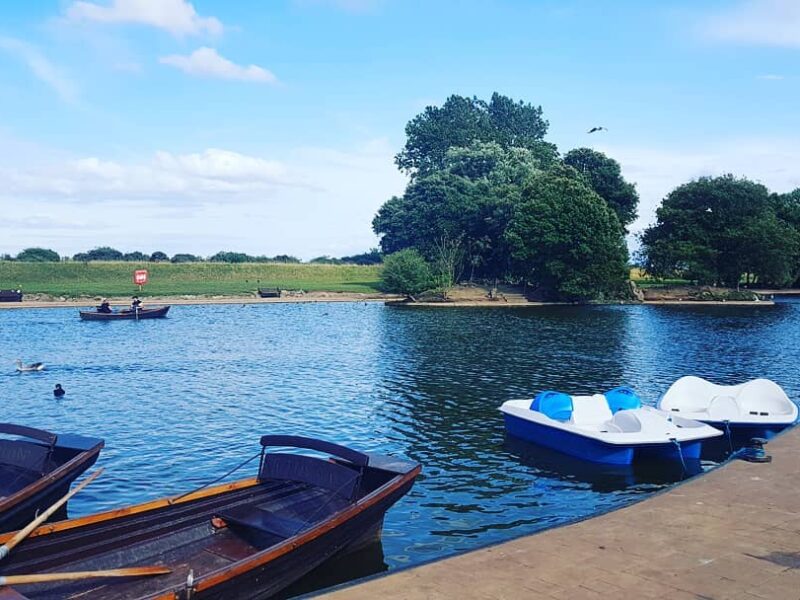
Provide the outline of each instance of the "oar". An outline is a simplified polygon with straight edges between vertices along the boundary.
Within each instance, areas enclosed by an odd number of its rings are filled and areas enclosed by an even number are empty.
[[[153,576],[171,573],[171,568],[156,566],[148,567],[122,568],[118,569],[86,571],[34,574],[22,575],[0,576],[0,586],[41,583],[59,581],[78,580],[96,578]]]
[[[22,541],[35,529],[71,498],[95,479],[103,472],[103,468],[100,468],[42,513],[23,529],[18,532],[5,544],[0,547],[0,560],[6,557],[12,549]]]

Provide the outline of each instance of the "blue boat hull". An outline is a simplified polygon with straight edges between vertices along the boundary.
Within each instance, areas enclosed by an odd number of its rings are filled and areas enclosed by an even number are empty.
[[[696,460],[700,458],[702,440],[680,443],[680,451],[674,443],[643,445],[610,445],[580,435],[539,424],[504,413],[506,430],[511,435],[539,445],[547,447],[590,462],[618,465],[629,465],[638,460],[682,460]]]

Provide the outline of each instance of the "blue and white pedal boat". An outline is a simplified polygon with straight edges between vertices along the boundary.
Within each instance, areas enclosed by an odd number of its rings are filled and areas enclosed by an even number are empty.
[[[533,400],[509,400],[500,407],[504,415],[506,430],[511,435],[591,462],[622,465],[628,465],[643,459],[659,459],[672,460],[699,459],[703,441],[722,435],[721,431],[703,423],[643,405],[631,388],[623,387],[606,393],[587,396],[572,396],[564,393],[551,391],[540,392]]]
[[[760,378],[742,384],[728,386],[718,385],[697,376],[686,376],[673,383],[658,403],[659,408],[674,415],[707,423],[721,429],[730,431],[732,435],[743,438],[759,437],[768,439],[798,421],[798,406],[792,402],[781,387],[771,380]]]

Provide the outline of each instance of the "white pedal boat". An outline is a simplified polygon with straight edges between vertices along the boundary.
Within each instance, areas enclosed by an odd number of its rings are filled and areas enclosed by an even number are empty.
[[[671,385],[658,404],[660,409],[675,415],[708,423],[723,429],[729,428],[732,433],[743,436],[769,438],[795,423],[798,417],[798,406],[790,400],[782,388],[773,381],[766,379],[755,379],[742,384],[729,386],[718,385],[696,376],[687,376],[681,378]]]
[[[721,436],[722,432],[706,424],[643,405],[631,388],[622,387],[603,394],[588,396],[575,396],[553,391],[540,392],[533,400],[509,400],[499,408],[504,415],[506,431],[513,436],[596,463],[627,465],[637,460],[651,458],[674,460],[687,459],[699,459],[703,440]]]

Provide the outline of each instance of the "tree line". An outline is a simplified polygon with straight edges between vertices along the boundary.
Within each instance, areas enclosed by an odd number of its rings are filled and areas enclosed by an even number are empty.
[[[0,256],[0,260],[26,262],[51,262],[70,261],[81,262],[104,261],[188,263],[201,262],[226,263],[303,263],[301,259],[291,255],[255,256],[244,253],[228,251],[221,251],[207,258],[192,254],[184,253],[175,254],[171,257],[162,251],[157,251],[149,254],[138,251],[124,253],[112,247],[100,247],[71,256],[61,256],[54,250],[36,247],[24,249],[15,256],[7,255]],[[322,256],[309,260],[310,264],[346,264],[367,265],[382,263],[382,253],[377,249],[372,249],[368,252],[339,258]]]
[[[454,282],[465,279],[527,284],[543,299],[585,301],[624,297],[629,294],[630,261],[624,237],[636,217],[639,197],[634,184],[623,179],[618,161],[590,148],[575,148],[562,156],[555,145],[545,139],[549,126],[540,107],[494,93],[489,101],[453,95],[440,106],[430,106],[406,124],[406,143],[394,159],[398,168],[411,177],[404,193],[385,201],[371,223],[385,255],[382,281],[386,290],[412,295],[431,290],[445,292]],[[639,236],[641,247],[634,258],[655,278],[679,278],[702,284],[736,286],[749,283],[764,286],[800,285],[800,189],[787,194],[772,193],[760,183],[730,176],[700,178],[680,186],[666,196],[656,214],[656,222]]]

